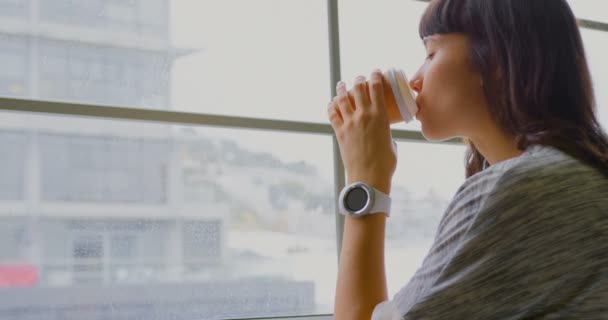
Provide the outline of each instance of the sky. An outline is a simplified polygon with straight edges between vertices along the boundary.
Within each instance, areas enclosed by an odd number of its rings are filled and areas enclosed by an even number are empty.
[[[182,111],[312,122],[327,123],[326,106],[330,100],[329,57],[326,0],[173,0],[171,8],[172,41],[176,47],[199,49],[196,53],[177,59],[172,76],[172,108]],[[375,68],[398,67],[404,69],[407,75],[413,74],[424,60],[425,52],[417,33],[418,22],[426,3],[408,0],[344,0],[339,2],[342,79],[350,85],[356,75],[367,75]],[[413,143],[400,143],[398,171],[395,176],[395,182],[425,190],[433,186],[442,196],[449,197],[463,180],[462,147]],[[196,128],[201,134],[234,139],[242,146],[253,150],[270,152],[284,161],[305,161],[318,167],[329,183],[333,182],[332,145],[328,136],[266,132],[247,130]],[[599,106],[601,122],[608,127],[608,90],[600,90],[608,85],[608,63],[604,59],[608,54],[608,33],[582,30]],[[608,22],[608,5],[606,1],[588,0],[570,0],[575,16]],[[419,122],[408,124],[396,124],[393,129],[420,130]]]

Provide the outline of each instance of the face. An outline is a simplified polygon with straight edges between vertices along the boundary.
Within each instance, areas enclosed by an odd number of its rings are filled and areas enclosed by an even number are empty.
[[[473,68],[470,62],[470,46],[468,38],[464,34],[450,33],[448,34],[437,34],[424,39],[427,57],[422,65],[410,81],[410,86],[417,94],[416,101],[419,107],[419,111],[416,117],[421,122],[422,132],[426,139],[433,141],[445,140],[456,137],[471,137],[480,124],[488,119],[486,98],[483,93],[481,77]]]

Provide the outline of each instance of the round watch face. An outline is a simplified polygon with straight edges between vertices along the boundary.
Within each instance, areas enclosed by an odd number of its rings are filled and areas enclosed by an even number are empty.
[[[369,198],[367,192],[363,188],[359,187],[355,187],[349,191],[346,195],[344,199],[344,204],[347,209],[352,212],[357,212],[364,209],[368,202]]]

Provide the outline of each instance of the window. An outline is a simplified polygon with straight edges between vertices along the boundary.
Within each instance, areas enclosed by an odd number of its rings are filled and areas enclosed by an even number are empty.
[[[391,67],[395,67],[403,69],[409,79],[416,71],[425,58],[425,50],[418,34],[418,25],[420,18],[428,3],[417,1],[388,1],[372,2],[339,0],[340,43],[342,74],[342,79],[351,86],[355,76],[362,75],[368,78],[374,68],[385,70]],[[418,121],[414,121],[408,124],[397,124],[398,129],[420,130],[420,125]],[[361,18],[363,12],[366,17],[364,23]]]
[[[95,258],[99,259],[103,257],[103,244],[101,236],[95,235],[84,235],[76,238],[74,242],[73,251],[73,256],[76,260],[80,259]]]
[[[124,234],[121,234],[112,236],[110,244],[111,248],[111,257],[114,259],[130,259],[137,256],[136,250],[137,250],[137,240],[134,235]]]
[[[608,47],[604,44],[608,43],[608,31],[606,32],[582,29],[582,34],[590,71],[592,78],[596,100],[598,115],[600,122],[605,130],[608,130],[608,93],[605,89],[608,85],[608,64],[604,59],[608,54]]]
[[[207,264],[216,264],[221,263],[221,257],[223,246],[222,240],[223,226],[223,221],[219,219],[214,221],[187,221],[183,226],[182,234],[183,250],[183,259],[186,267],[195,270],[201,270]]]
[[[0,14],[6,17],[15,18],[27,17],[29,11],[30,1],[16,0],[0,0]]]
[[[63,42],[58,44],[64,51],[55,53],[66,62],[84,54],[77,51],[90,51],[106,58],[120,60],[123,70],[135,65],[134,78],[127,84],[117,85],[107,93],[95,87],[92,80],[74,79],[74,87],[62,88],[62,81],[50,81],[57,78],[46,79],[40,83],[48,88],[40,98],[101,104],[169,108],[180,111],[286,119],[291,120],[325,122],[324,106],[330,95],[328,74],[329,70],[327,49],[326,4],[323,0],[285,2],[278,0],[245,1],[241,0],[223,1],[163,1],[159,0],[119,1],[101,0],[82,2],[63,0],[41,4],[41,20],[54,22],[47,27],[68,34],[72,37],[101,43],[90,47],[83,44]],[[127,35],[113,29],[131,19],[135,15],[138,20],[137,32],[130,42]],[[137,100],[116,99],[112,98],[126,96],[137,91]],[[94,56],[86,65],[103,58]],[[103,81],[104,85],[115,82],[116,78]],[[100,35],[100,31],[114,32],[107,36]],[[301,88],[307,88],[308,94],[302,95]],[[166,37],[171,31],[171,43]],[[110,50],[105,47],[122,48]],[[49,61],[49,68],[55,68]],[[259,81],[263,77],[269,81]]]
[[[170,57],[165,52],[144,52],[127,49],[105,48],[84,44],[71,44],[54,41],[41,42],[45,54],[40,57],[40,98],[45,99],[106,105],[131,106],[158,109],[167,107],[169,96],[168,70],[170,61]]]
[[[108,19],[112,25],[116,25],[125,28],[133,28],[137,26],[138,0],[105,0],[105,9],[103,13],[106,19]]]
[[[5,130],[0,130],[0,156],[0,163],[3,163],[0,167],[0,201],[12,201],[23,200],[24,196],[25,178],[25,164],[23,159],[27,159],[26,149],[28,138],[24,132]]]
[[[0,61],[3,61],[3,68],[0,69],[0,94],[4,96],[15,97],[23,97],[29,95],[29,84],[28,75],[29,71],[28,62],[29,48],[27,40],[22,38],[8,36],[1,39],[0,44]]]
[[[168,32],[168,15],[170,0],[95,0],[84,3],[72,0],[59,0],[52,3],[40,2],[40,12],[41,20],[64,25],[69,25],[93,29],[104,28],[112,32],[127,32],[144,36],[161,35],[166,36]]]
[[[604,89],[608,84],[608,64],[604,61],[604,57],[608,54],[608,47],[605,46],[608,40],[608,11],[601,7],[597,2],[589,0],[568,0],[569,3],[575,15],[579,18],[599,23],[604,25],[597,30],[593,30],[588,28],[581,28],[581,32],[583,40],[594,87],[597,106],[597,112],[600,122],[606,131],[608,129],[608,93]]]
[[[35,168],[31,181],[19,180],[30,190],[38,190],[39,199],[29,207],[20,208],[20,216],[37,216],[23,225],[34,231],[30,243],[32,255],[23,257],[25,263],[34,265],[40,272],[40,279],[35,287],[84,293],[83,288],[128,288],[134,285],[149,287],[171,286],[171,291],[156,290],[147,298],[155,301],[179,296],[168,308],[176,308],[195,297],[197,304],[184,308],[184,314],[234,317],[299,315],[331,312],[337,270],[331,138],[327,136],[187,126],[176,126],[59,116],[24,115],[21,121],[32,125],[25,132],[33,138],[24,140],[21,147],[29,151],[24,158]],[[230,295],[211,295],[210,286],[230,291]],[[73,297],[69,303],[75,308],[81,308],[85,301]],[[120,303],[135,309],[139,302],[125,299]],[[105,303],[103,293],[96,302],[86,302],[100,307]],[[22,114],[5,114],[7,120]],[[298,151],[288,147],[294,144],[302,146]],[[56,308],[52,303],[44,308]],[[10,191],[16,184],[5,187]],[[193,295],[186,290],[200,292]]]
[[[24,108],[27,112],[0,111],[0,288],[0,317],[4,319],[227,319],[331,314],[333,307],[338,254],[335,201],[343,167],[333,146],[325,109],[331,93],[330,62],[341,66],[341,78],[349,82],[358,74],[368,75],[373,68],[401,67],[411,76],[426,56],[417,32],[418,20],[427,4],[421,1],[339,1],[340,44],[341,59],[330,60],[327,0],[233,0],[94,0],[18,1],[0,0],[0,61],[0,109]],[[417,123],[395,125],[400,160],[393,184],[393,215],[387,227],[386,258],[389,295],[400,289],[419,266],[432,241],[440,216],[464,178],[464,145],[429,144],[416,132],[421,128]],[[600,89],[608,80],[604,58],[607,32],[582,30],[595,86],[601,122],[608,126],[607,95]],[[570,0],[577,15],[606,23],[606,16],[589,0]]]
[[[66,24],[71,24],[85,26],[89,25],[98,26],[103,19],[104,5],[103,0],[92,0],[84,2],[69,0],[59,0],[52,3],[45,1],[40,1],[40,18],[43,22],[46,20]]]
[[[74,260],[73,267],[73,281],[78,284],[85,283],[101,283],[103,278],[103,264],[104,248],[103,237],[98,234],[89,234],[88,233],[75,235],[73,242],[72,249],[72,255]]]
[[[167,160],[169,142],[156,139],[118,139],[109,135],[103,136],[57,135],[49,134],[41,137],[41,168],[42,198],[49,201],[96,202],[166,203],[166,178],[169,158]]]
[[[568,0],[568,2],[575,15],[579,18],[601,22],[608,23],[608,12],[605,7],[602,7],[602,5],[595,1],[591,0]]]
[[[26,222],[24,218],[16,218],[2,217],[0,220],[0,261],[4,261],[11,262],[11,264],[18,264],[25,260],[24,254],[27,249],[29,235],[26,226]],[[0,285],[1,288],[4,285]]]
[[[170,6],[168,1],[162,0],[140,0],[140,2],[144,2],[142,6],[142,4],[139,5],[145,9],[139,10],[139,15],[141,26],[147,32],[154,32],[167,33],[168,27],[169,17],[166,13],[170,11]]]
[[[385,260],[387,273],[387,282],[389,293],[391,297],[404,286],[420,265],[431,245],[440,219],[456,191],[465,180],[464,167],[465,146],[433,145],[424,143],[398,142],[398,166],[394,175],[392,191],[393,198],[391,222],[387,223]]]

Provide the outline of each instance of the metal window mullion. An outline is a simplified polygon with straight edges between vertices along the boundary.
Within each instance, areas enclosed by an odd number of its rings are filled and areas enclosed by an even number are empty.
[[[63,116],[78,116],[109,119],[114,120],[135,120],[180,125],[186,125],[209,126],[227,128],[272,130],[288,132],[322,134],[329,134],[333,132],[329,124],[265,119],[207,114],[175,111],[146,109],[126,107],[105,106],[73,103],[7,98],[0,98],[0,110],[34,113]]]
[[[338,0],[327,0],[328,32],[329,48],[330,62],[329,60],[330,70],[330,90],[332,97],[336,95],[336,90],[335,85],[341,78],[341,62],[340,57],[339,26]],[[334,170],[334,199],[337,200],[341,190],[345,185],[345,169],[340,155],[338,143],[332,129],[333,158]],[[339,261],[342,244],[344,221],[344,216],[338,213],[338,202],[334,200],[334,207],[336,226],[337,260]]]
[[[41,114],[52,116],[79,116],[115,120],[131,120],[181,125],[189,125],[241,129],[255,129],[269,131],[333,135],[333,130],[329,124],[243,117],[205,114],[175,111],[94,105],[36,100],[5,98],[0,98],[0,111],[10,111]],[[428,143],[419,131],[397,130],[392,129],[392,137],[397,140]],[[442,142],[432,142],[452,144],[458,143],[455,139]]]
[[[344,222],[345,220],[343,215],[339,214],[338,201],[337,201],[340,193],[345,184],[346,177],[345,176],[345,170],[340,153],[338,143],[334,135],[332,138],[333,149],[334,179],[334,201],[336,228],[337,257],[337,259],[339,264],[342,243]]]
[[[578,23],[580,28],[582,28],[603,32],[608,32],[608,23],[586,19],[578,18]]]

